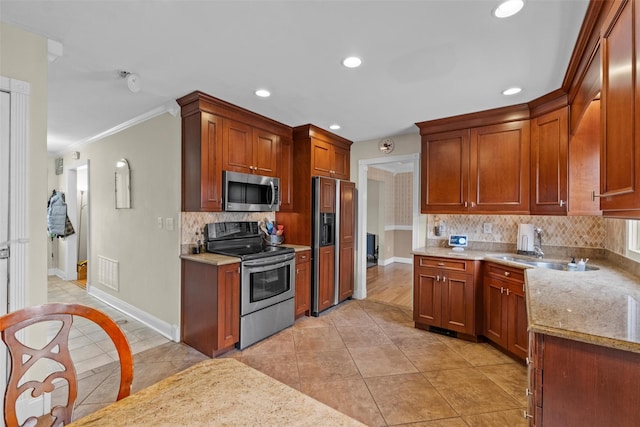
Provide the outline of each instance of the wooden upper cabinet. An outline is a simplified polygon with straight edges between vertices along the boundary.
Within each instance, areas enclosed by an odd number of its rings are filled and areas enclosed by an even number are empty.
[[[529,185],[530,133],[528,120],[524,120],[471,129],[470,142],[470,186],[469,207],[470,211],[504,213],[518,213],[527,214],[529,210]]]
[[[220,211],[222,207],[222,187],[221,183],[222,177],[222,119],[212,114],[204,112],[196,112],[182,117],[183,134],[182,139],[182,211]]]
[[[455,213],[467,211],[468,184],[469,164],[469,129],[447,132],[431,135],[427,135],[422,138],[422,154],[421,173],[422,191],[421,204],[422,212]]]
[[[482,213],[529,214],[530,127],[528,117],[528,109],[511,107],[417,124],[420,128],[422,137],[421,168],[421,207],[423,213]],[[468,126],[487,122],[487,126]],[[525,119],[514,120],[521,117]]]
[[[350,180],[350,147],[352,142],[312,125],[304,125],[294,129],[294,134],[300,136],[295,139],[308,139],[311,145],[310,150],[310,160],[311,170],[310,172],[312,176],[323,176],[346,180]]]
[[[278,136],[266,131],[255,128],[247,124],[227,119],[225,119],[223,124],[224,128],[223,139],[223,169],[226,170],[244,173],[271,176],[277,176],[278,152]]]
[[[638,88],[637,64],[640,59],[640,7],[637,2],[624,0],[616,2],[610,11],[602,32],[602,133],[600,174],[600,202],[605,216],[640,217],[640,129],[637,129],[640,122],[640,99]]]
[[[253,173],[256,174],[270,176],[277,176],[278,168],[278,153],[279,137],[272,133],[259,129],[253,129],[253,163]]]
[[[280,212],[290,212],[294,210],[293,193],[294,182],[293,171],[293,142],[291,138],[280,138],[279,153],[277,156],[278,166],[278,175],[280,179],[280,186],[279,190],[280,202]]]
[[[293,162],[290,144],[287,148],[290,152],[285,162],[281,158],[284,153],[280,147],[281,140],[292,142],[292,128],[201,92],[196,91],[176,100],[181,107],[182,125],[182,211],[222,211],[222,174],[224,170],[272,176],[279,176],[279,164],[290,170]],[[292,207],[291,179],[285,182],[284,195],[290,197],[285,201]]]
[[[535,118],[531,122],[531,185],[530,189],[531,201],[530,210],[532,214],[563,215],[567,213],[568,189],[568,106]]]
[[[223,169],[226,170],[244,173],[252,173],[253,149],[252,130],[250,126],[244,123],[226,119],[223,124]]]

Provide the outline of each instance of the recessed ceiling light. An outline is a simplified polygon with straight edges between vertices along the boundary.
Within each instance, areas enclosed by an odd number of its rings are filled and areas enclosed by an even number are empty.
[[[348,57],[344,59],[342,63],[345,67],[350,68],[355,68],[359,67],[362,63],[362,61],[359,57],[351,56],[353,57]]]
[[[524,5],[524,0],[505,0],[493,11],[493,15],[498,18],[506,18],[514,15],[522,9]]]
[[[341,128],[341,126],[337,124],[333,124],[328,127],[332,130],[337,130]]]
[[[270,96],[271,94],[268,90],[264,89],[259,89],[255,91],[255,94],[256,96],[265,98]]]
[[[509,96],[510,95],[514,95],[519,93],[523,90],[519,87],[512,87],[502,91],[502,94],[505,95]]]

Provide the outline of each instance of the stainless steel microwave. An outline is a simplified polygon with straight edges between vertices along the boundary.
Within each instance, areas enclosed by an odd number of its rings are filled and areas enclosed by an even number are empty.
[[[280,203],[279,196],[279,188],[280,182],[279,178],[241,173],[229,171],[223,171],[223,201],[224,211],[245,212],[274,212],[279,210]]]

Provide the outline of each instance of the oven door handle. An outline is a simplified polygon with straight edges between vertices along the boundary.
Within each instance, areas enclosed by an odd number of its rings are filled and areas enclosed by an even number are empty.
[[[295,255],[292,257],[288,256],[278,257],[275,259],[277,257],[269,257],[265,259],[243,261],[241,265],[244,268],[250,268],[254,271],[265,271],[282,267],[286,266],[294,260]]]

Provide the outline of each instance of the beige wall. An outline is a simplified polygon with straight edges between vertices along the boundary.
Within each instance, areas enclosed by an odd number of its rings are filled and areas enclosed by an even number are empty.
[[[72,160],[68,152],[64,157],[65,172],[89,161],[89,230],[90,236],[89,275],[88,280],[90,285],[167,323],[178,326],[180,318],[180,230],[181,170],[180,166],[181,150],[181,119],[168,114],[164,114],[121,132],[75,150],[80,152],[80,161]],[[127,158],[131,169],[131,209],[115,209],[114,178],[116,162],[122,158]],[[114,290],[98,283],[98,255],[119,262],[119,290]],[[174,219],[174,231],[158,228],[157,217]],[[58,177],[58,188],[65,192],[66,177]]]
[[[46,228],[47,176],[47,115],[48,83],[47,40],[42,37],[26,32],[4,23],[0,23],[0,75],[30,83],[29,108],[28,176],[28,188],[27,195],[29,230],[29,243],[27,251],[26,304],[33,305],[47,302],[47,241]]]

